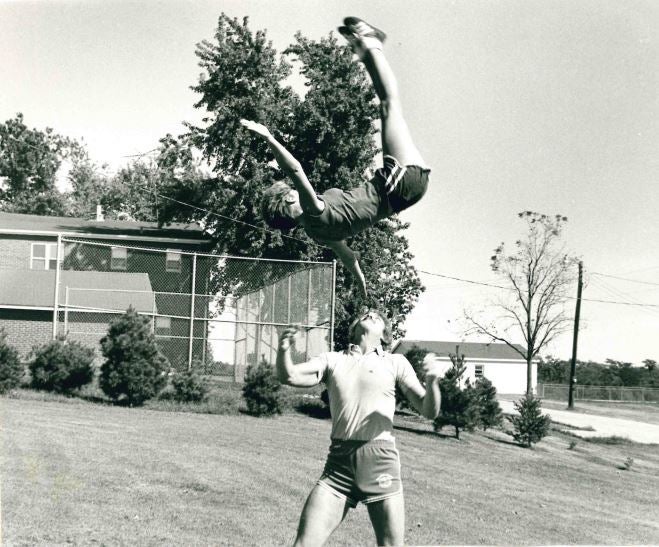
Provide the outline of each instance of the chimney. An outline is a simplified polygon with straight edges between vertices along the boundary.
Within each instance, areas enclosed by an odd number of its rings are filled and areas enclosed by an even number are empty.
[[[96,221],[100,222],[104,221],[104,216],[102,212],[102,208],[100,204],[97,204],[96,209]]]

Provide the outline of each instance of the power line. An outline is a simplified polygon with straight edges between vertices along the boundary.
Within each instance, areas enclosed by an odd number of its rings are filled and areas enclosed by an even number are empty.
[[[591,272],[591,275],[593,275],[610,278],[626,281],[642,284],[657,286],[659,286],[659,283],[645,281],[628,278],[595,272]]]
[[[637,300],[625,293],[611,286],[599,279],[594,283],[593,287],[597,289],[603,289],[608,295],[612,295],[615,298],[621,298],[628,305],[632,305],[641,307],[641,310],[655,317],[659,317],[659,311],[650,308],[654,306],[653,304],[645,304]]]
[[[485,286],[502,289],[503,290],[514,290],[510,288],[492,284],[484,282],[475,281],[446,275],[434,272],[430,272],[423,270],[418,270],[420,273],[437,277],[439,277],[476,285]]]
[[[148,151],[141,153],[129,155],[124,155],[119,157],[126,158],[131,158],[140,157],[140,158],[157,151],[159,150],[159,148],[155,148]]]
[[[600,303],[604,303],[622,305],[642,307],[646,307],[659,308],[659,304],[636,303],[630,302],[615,301],[595,299],[590,299],[582,298],[582,301],[586,301]]]
[[[459,281],[466,283],[496,288],[511,291],[515,289],[509,287],[505,287],[488,283],[475,281],[457,277],[421,270],[418,272],[428,275]],[[659,308],[659,304],[655,304],[635,302],[631,302],[612,300],[595,299],[587,298],[583,298],[580,300],[591,302],[643,307],[654,308]],[[575,301],[576,297],[567,296],[564,298]]]
[[[147,185],[142,185],[143,188],[158,197],[205,213],[209,215],[216,216],[255,229],[267,232],[271,234],[275,234],[274,230],[259,226],[212,211],[204,208],[180,201],[165,195],[161,194]],[[291,239],[303,243],[308,244],[310,242],[297,237],[281,233],[280,235],[285,238]],[[312,240],[311,242],[324,250],[329,248]]]

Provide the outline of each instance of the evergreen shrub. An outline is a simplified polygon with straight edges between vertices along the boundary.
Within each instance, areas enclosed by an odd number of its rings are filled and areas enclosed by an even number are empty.
[[[256,416],[269,416],[282,413],[281,394],[281,385],[277,378],[271,365],[264,361],[256,365],[250,365],[247,369],[245,376],[245,382],[243,386],[243,397],[246,403],[249,413]]]
[[[181,373],[179,371],[173,375],[171,379],[173,390],[173,399],[179,402],[201,402],[207,397],[209,390],[208,381],[193,369]]]
[[[20,360],[18,352],[15,348],[7,343],[5,330],[0,328],[0,394],[5,393],[19,386],[24,374],[24,367]]]
[[[94,357],[94,350],[76,341],[69,341],[64,337],[60,337],[55,340],[33,348],[31,361],[29,367],[31,374],[31,387],[57,393],[68,394],[91,382],[94,375],[93,363]]]
[[[116,401],[124,401],[131,406],[139,406],[149,399],[154,397],[163,389],[167,382],[167,372],[169,368],[169,361],[157,348],[154,335],[151,331],[149,319],[141,316],[131,307],[120,317],[111,323],[107,334],[101,341],[102,354],[106,359],[102,366],[99,384],[105,395]]]
[[[515,441],[526,447],[530,448],[533,444],[538,442],[549,433],[551,421],[550,416],[541,414],[541,400],[530,394],[526,394],[524,398],[514,403],[514,407],[518,411],[519,415],[514,415],[511,419],[514,429],[513,437]]]

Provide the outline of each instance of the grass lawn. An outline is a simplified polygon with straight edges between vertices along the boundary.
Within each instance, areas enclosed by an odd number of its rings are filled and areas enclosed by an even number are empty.
[[[322,469],[329,441],[330,422],[292,413],[272,419],[259,419],[244,415],[218,415],[116,407],[72,399],[63,401],[0,397],[0,448],[2,539],[4,545],[279,545],[292,543],[302,505]],[[556,432],[531,450],[516,447],[502,432],[464,433],[459,441],[434,435],[425,421],[399,418],[397,440],[401,455],[406,496],[406,541],[411,544],[659,544],[659,448],[645,445],[602,445],[581,441],[569,450],[571,438]],[[362,545],[375,544],[365,508],[352,511],[330,541],[330,545]],[[628,458],[635,460],[629,471],[617,469]]]

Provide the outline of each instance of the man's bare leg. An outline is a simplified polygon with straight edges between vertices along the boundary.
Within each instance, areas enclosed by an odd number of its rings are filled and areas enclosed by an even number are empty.
[[[372,27],[362,20],[350,25],[350,18],[346,18],[346,23],[353,36],[342,33],[351,45],[364,64],[372,81],[377,95],[380,101],[382,147],[384,154],[393,156],[403,165],[413,165],[426,166],[420,153],[413,141],[408,127],[403,115],[397,81],[382,48],[382,42],[372,37]]]
[[[308,497],[301,515],[297,535],[294,546],[301,547],[322,546],[345,517],[350,507],[347,501],[335,495],[325,487],[316,485],[312,490]]]
[[[390,545],[401,546],[404,542],[405,519],[404,512],[404,499],[402,491],[401,493],[384,500],[367,504],[368,512],[376,537],[378,546]]]

